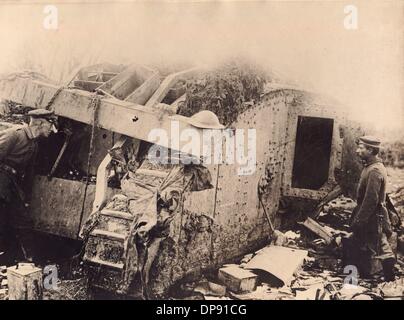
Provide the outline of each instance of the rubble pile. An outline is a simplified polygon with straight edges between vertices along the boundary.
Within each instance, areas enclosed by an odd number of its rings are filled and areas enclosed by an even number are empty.
[[[46,300],[88,300],[88,283],[87,285],[88,280],[85,276],[77,279],[71,280],[64,280],[58,281],[57,286],[55,290],[44,290],[43,299]]]
[[[339,228],[346,229],[348,222],[350,216],[352,212],[356,205],[355,201],[349,198],[341,196],[326,204],[323,208],[319,215],[317,220],[326,224],[330,227],[333,226]]]
[[[271,243],[265,247],[253,253],[248,253],[236,264],[226,264],[221,267],[216,274],[199,282],[189,283],[181,287],[194,299],[277,300],[367,300],[400,299],[404,298],[404,263],[400,262],[402,255],[397,256],[399,262],[396,266],[399,278],[394,282],[387,283],[383,281],[381,274],[375,274],[372,279],[362,279],[358,277],[344,266],[341,259],[342,253],[341,238],[349,235],[348,228],[350,215],[356,204],[352,199],[342,196],[335,199],[324,205],[316,219],[308,218],[295,230],[288,230],[284,232],[275,229],[271,237]]]

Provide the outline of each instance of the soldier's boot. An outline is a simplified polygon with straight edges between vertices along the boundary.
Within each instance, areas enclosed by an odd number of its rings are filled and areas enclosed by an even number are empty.
[[[395,271],[394,266],[395,268],[395,259],[393,258],[388,258],[384,260],[383,259],[382,263],[384,278],[386,282],[390,282],[395,280]]]

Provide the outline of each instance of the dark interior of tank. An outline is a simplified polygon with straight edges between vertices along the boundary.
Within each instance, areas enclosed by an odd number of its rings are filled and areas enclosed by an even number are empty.
[[[292,175],[292,187],[305,189],[318,190],[325,184],[328,179],[330,162],[333,127],[334,123],[333,119],[313,117],[298,116],[298,118],[293,168]]]
[[[49,175],[55,163],[67,137],[66,133],[62,130],[67,127],[67,123],[71,127],[73,132],[67,144],[66,149],[59,162],[53,175],[55,177],[68,178],[69,172],[71,172],[71,179],[75,178],[76,173],[80,173],[80,177],[86,174],[84,166],[78,161],[80,149],[89,143],[90,133],[91,133],[87,126],[73,121],[59,121],[60,128],[57,134],[51,134],[48,139],[41,139],[39,143],[39,151],[35,161],[35,172],[40,175]]]

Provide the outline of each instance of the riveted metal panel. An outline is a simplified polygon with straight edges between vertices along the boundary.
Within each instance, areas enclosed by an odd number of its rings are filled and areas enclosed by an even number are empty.
[[[279,202],[281,182],[281,168],[283,160],[284,136],[284,130],[286,123],[286,113],[285,98],[283,92],[279,90],[264,96],[261,102],[252,108],[241,114],[232,127],[239,129],[256,129],[256,170],[250,175],[239,175],[238,170],[241,166],[237,163],[233,165],[221,165],[220,167],[215,216],[215,221],[218,225],[217,236],[215,240],[213,249],[216,262],[221,262],[241,255],[267,240],[270,233],[269,225],[262,206],[273,220]],[[261,205],[258,196],[258,184],[270,174],[269,187],[265,188]]]
[[[83,205],[85,186],[84,182],[55,178],[51,180],[43,176],[36,176],[34,180],[32,198],[29,214],[32,221],[34,229],[60,236],[76,239],[81,225],[81,214]],[[83,222],[91,211],[92,203],[94,199],[95,185],[88,185],[86,200],[84,202],[84,213]],[[117,191],[109,188],[109,198]]]

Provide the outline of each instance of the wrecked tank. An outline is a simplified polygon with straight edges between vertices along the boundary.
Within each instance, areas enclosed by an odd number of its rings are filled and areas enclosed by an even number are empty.
[[[207,88],[206,80],[212,77],[205,68],[193,68],[171,73],[136,64],[128,66],[101,64],[76,70],[64,86],[57,86],[43,76],[30,72],[7,75],[0,80],[0,97],[24,107],[53,109],[59,117],[61,132],[41,144],[30,207],[33,229],[63,237],[83,240],[83,260],[88,269],[91,287],[119,294],[157,298],[163,297],[173,285],[184,279],[190,279],[264,246],[273,230],[283,224],[301,219],[304,213],[315,212],[319,204],[342,193],[352,197],[361,168],[354,154],[356,138],[366,133],[358,125],[348,121],[339,104],[322,96],[269,79],[247,99],[229,100],[232,87],[218,86],[214,89],[220,94],[213,104],[200,95],[198,104],[197,88]],[[248,163],[203,161],[185,164],[178,162],[156,164],[146,156],[155,145],[159,146],[172,157],[181,156],[182,145],[175,144],[172,137],[188,129],[202,131],[189,123],[189,117],[203,108],[213,111],[227,128],[226,141],[233,141],[237,130],[255,129],[254,157]],[[157,127],[168,133],[167,138],[157,141],[148,134]],[[186,155],[201,159],[201,155],[190,152]],[[237,112],[231,109],[232,104],[238,104]],[[223,146],[213,142],[212,149]]]

